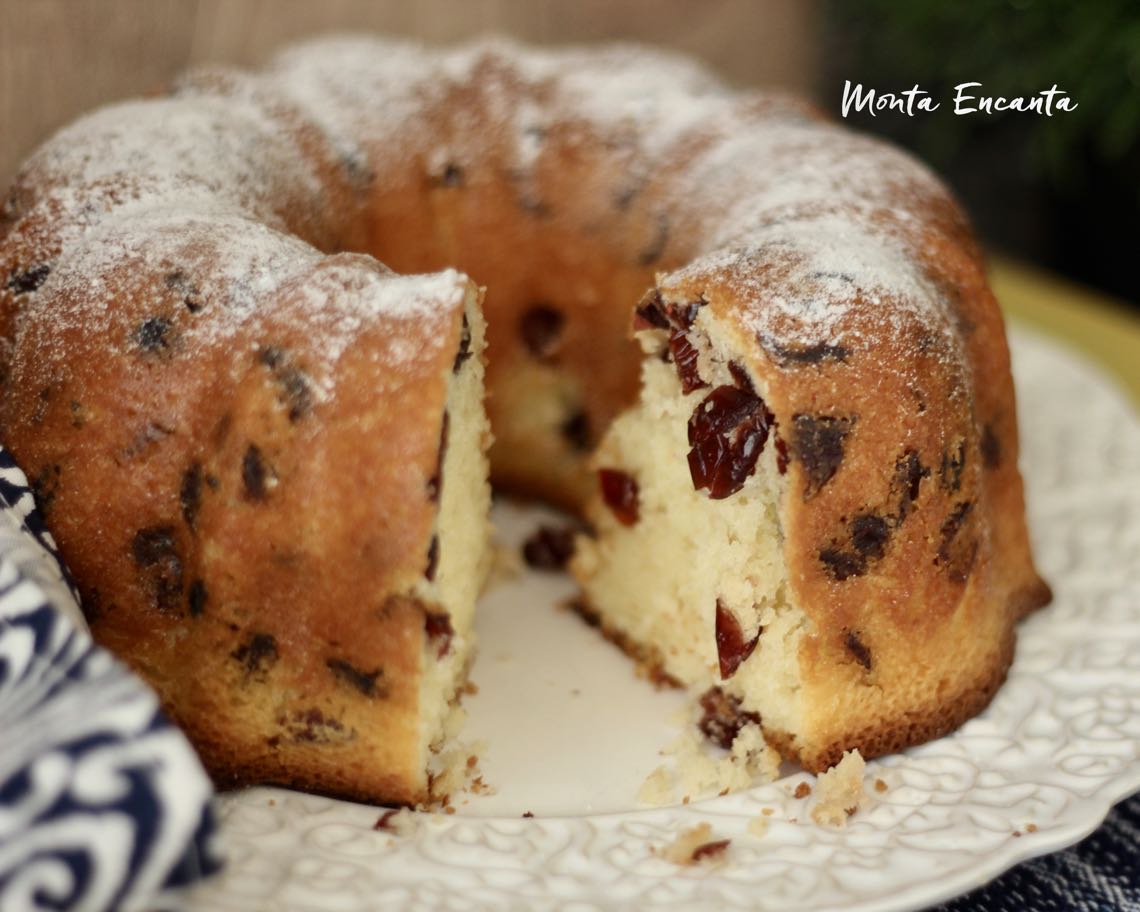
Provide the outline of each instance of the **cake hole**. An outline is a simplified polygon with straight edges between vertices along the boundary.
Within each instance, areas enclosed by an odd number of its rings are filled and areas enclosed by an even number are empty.
[[[531,307],[520,319],[519,328],[520,334],[527,349],[534,358],[541,360],[553,359],[561,347],[565,318],[561,311],[547,305],[542,304]]]

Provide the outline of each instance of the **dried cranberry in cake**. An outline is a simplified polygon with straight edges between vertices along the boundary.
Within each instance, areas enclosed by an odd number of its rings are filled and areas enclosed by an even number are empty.
[[[275,638],[271,634],[261,633],[254,633],[249,640],[242,644],[229,655],[242,665],[246,677],[258,680],[263,680],[271,667],[275,664],[279,657],[278,649]]]
[[[955,445],[948,447],[943,450],[939,472],[939,481],[943,490],[949,493],[960,491],[962,478],[966,460],[966,443],[965,439],[959,439]]]
[[[724,855],[731,843],[731,839],[721,839],[702,844],[693,850],[691,857],[692,863],[697,863],[717,859]]]
[[[774,445],[776,452],[776,462],[778,473],[782,475],[786,474],[789,461],[789,454],[787,445],[783,438],[777,433],[774,437]]]
[[[980,447],[983,463],[986,468],[993,469],[998,468],[1001,463],[1001,443],[992,425],[987,423],[983,426]]]
[[[908,449],[896,462],[892,490],[893,495],[897,498],[897,524],[905,519],[914,503],[918,499],[922,480],[930,475],[930,470],[922,465],[916,452]]]
[[[867,513],[856,516],[852,522],[850,528],[852,544],[856,552],[866,559],[871,560],[881,558],[885,552],[891,533],[890,526],[884,517],[873,513]]]
[[[526,562],[531,568],[546,570],[562,570],[574,553],[574,538],[576,531],[572,526],[555,527],[543,525],[528,537],[523,546],[523,555]]]
[[[445,411],[441,422],[440,441],[437,453],[437,462],[433,474],[426,483],[428,499],[434,502],[439,499],[442,485],[442,468],[448,444],[450,418],[449,413]]]
[[[969,525],[974,506],[974,501],[965,501],[956,505],[941,527],[941,541],[934,564],[945,567],[950,578],[955,582],[966,582],[977,556],[978,540],[970,534],[963,534],[963,530]]]
[[[462,324],[460,341],[458,349],[453,365],[453,373],[458,374],[467,360],[471,357],[471,343],[472,339],[469,321],[465,313],[462,318]]]
[[[692,447],[687,457],[694,489],[707,489],[709,498],[722,499],[739,491],[754,471],[774,421],[763,400],[754,393],[734,386],[724,385],[713,390],[695,409],[688,423],[688,440]]]
[[[439,535],[433,535],[429,545],[427,557],[427,562],[424,574],[425,578],[429,581],[434,581],[438,568],[440,548]]]
[[[191,583],[187,593],[187,605],[189,613],[191,617],[199,617],[204,613],[208,598],[208,594],[207,589],[203,580],[197,579]]]
[[[639,489],[636,480],[626,473],[619,470],[603,468],[598,471],[599,483],[603,499],[620,523],[627,526],[635,525],[639,518]]]
[[[262,346],[258,353],[258,360],[269,369],[279,390],[278,399],[287,407],[289,422],[296,422],[310,412],[313,407],[313,396],[307,375],[293,361],[290,353],[278,346]]]
[[[41,514],[47,516],[58,492],[62,473],[60,464],[47,464],[31,480],[31,486],[35,502]]]
[[[761,724],[761,717],[756,713],[742,710],[738,697],[727,694],[719,687],[711,687],[700,697],[699,704],[702,710],[702,716],[698,724],[699,729],[708,739],[722,748],[729,749],[742,728],[749,724]]]
[[[530,354],[540,360],[549,359],[556,355],[561,345],[565,318],[561,311],[545,305],[536,305],[524,313],[519,322],[519,332]]]
[[[823,342],[807,345],[791,346],[780,343],[770,338],[763,338],[760,343],[782,368],[818,364],[828,361],[845,362],[850,354],[848,349],[841,345]]]
[[[679,378],[681,382],[682,392],[686,395],[698,389],[708,387],[708,383],[701,379],[698,370],[698,353],[696,349],[690,342],[686,333],[680,330],[673,330],[669,336],[668,347]]]
[[[180,296],[182,303],[190,313],[198,313],[204,308],[204,301],[198,288],[193,284],[183,270],[177,270],[168,274],[165,279],[166,286]]]
[[[670,323],[665,313],[665,306],[659,292],[655,290],[645,296],[634,312],[634,330],[640,330],[654,328],[664,329],[669,327]]]
[[[752,637],[746,640],[738,619],[718,598],[716,603],[715,634],[721,680],[727,680],[733,676],[742,662],[748,658],[756,647],[762,628]]]
[[[276,483],[276,477],[273,471],[266,462],[259,447],[251,443],[247,448],[242,461],[242,480],[247,499],[258,501],[264,500],[267,496],[269,491]]]
[[[853,631],[848,631],[845,637],[844,644],[847,650],[853,657],[865,670],[870,671],[872,668],[872,659],[871,652],[863,642],[857,633]]]
[[[446,612],[439,612],[425,611],[424,616],[425,633],[429,641],[436,644],[436,652],[437,658],[443,658],[450,650],[454,632],[450,617]]]
[[[805,501],[811,499],[838,471],[844,456],[844,441],[856,422],[855,418],[841,418],[803,414],[793,415],[792,453],[803,465],[807,481],[803,495]]]
[[[387,696],[387,689],[378,680],[382,675],[384,669],[378,668],[370,672],[363,671],[347,661],[337,658],[326,660],[326,666],[338,681],[347,685],[358,691],[363,695],[370,698],[376,697],[383,698]]]
[[[701,307],[708,303],[702,298],[682,304],[666,304],[659,292],[655,289],[647,293],[635,311],[633,325],[635,330],[655,328],[663,329],[670,328],[686,331],[691,328]]]
[[[26,294],[37,290],[44,284],[51,272],[51,265],[43,264],[22,271],[18,271],[11,274],[6,286],[16,295]]]
[[[168,350],[170,346],[171,323],[166,317],[157,316],[146,319],[137,327],[134,335],[135,341],[139,348],[145,352],[152,353],[158,353]]]
[[[193,531],[200,505],[202,484],[203,479],[201,466],[200,462],[194,462],[184,473],[180,487],[179,498],[182,516],[188,527]]]

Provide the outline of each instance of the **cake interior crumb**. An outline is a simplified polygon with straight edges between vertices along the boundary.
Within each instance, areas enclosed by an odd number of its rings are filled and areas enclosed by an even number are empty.
[[[839,763],[818,777],[815,789],[816,800],[811,810],[811,819],[819,825],[842,827],[846,825],[848,817],[852,816],[867,800],[864,784],[865,762],[858,750],[845,752]]]

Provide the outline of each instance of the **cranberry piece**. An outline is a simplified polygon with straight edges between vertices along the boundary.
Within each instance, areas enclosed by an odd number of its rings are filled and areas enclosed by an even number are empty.
[[[472,339],[469,321],[465,313],[462,319],[462,326],[459,346],[454,360],[452,369],[454,374],[458,374],[462,368],[463,364],[472,356],[471,343]]]
[[[670,335],[668,345],[676,370],[681,382],[683,394],[687,394],[710,385],[700,377],[698,370],[698,353],[696,349],[689,341],[686,332],[674,329]]]
[[[429,500],[435,502],[439,500],[442,483],[442,474],[443,464],[447,449],[449,434],[449,412],[445,411],[441,423],[440,442],[437,454],[436,466],[433,474],[428,480],[426,486]]]
[[[535,569],[550,570],[559,570],[565,567],[574,552],[574,541],[575,529],[570,526],[558,528],[544,525],[539,527],[523,544],[523,555],[527,564]]]
[[[752,474],[768,438],[775,419],[761,398],[753,393],[734,386],[722,385],[711,392],[694,411],[688,425],[688,438],[691,448],[687,458],[695,490],[707,489],[710,499],[723,499],[737,492]]]
[[[738,698],[727,694],[720,687],[712,687],[702,695],[699,701],[703,714],[698,724],[699,729],[708,739],[722,748],[729,749],[742,728],[748,724],[760,724],[762,718],[754,712],[744,711]]]
[[[883,516],[873,513],[866,513],[858,516],[851,522],[850,527],[852,545],[859,554],[868,559],[880,559],[884,554],[891,535],[891,529],[889,524]]]
[[[896,462],[892,490],[898,499],[898,523],[902,522],[908,514],[912,504],[919,498],[921,481],[930,475],[930,470],[923,466],[916,452],[908,449]]]
[[[604,501],[622,525],[633,526],[639,520],[639,489],[636,480],[626,473],[613,469],[600,469],[598,473],[601,492]]]
[[[452,639],[454,635],[454,630],[450,620],[450,616],[445,612],[437,612],[425,611],[424,619],[426,635],[430,641],[439,641],[437,648],[437,657],[441,658],[449,652]]]
[[[992,425],[987,423],[983,426],[980,446],[983,463],[986,468],[993,469],[998,468],[1001,463],[1002,454],[1000,441]]]
[[[792,452],[802,462],[806,478],[806,483],[803,497],[805,501],[810,500],[835,475],[843,461],[845,452],[845,440],[857,419],[803,414],[793,415]]]
[[[641,330],[653,328],[667,329],[670,324],[664,310],[664,305],[659,293],[651,292],[635,310],[634,323],[634,330]]]
[[[777,469],[780,475],[786,474],[789,462],[789,456],[787,444],[782,437],[777,434],[774,440],[774,444],[776,452],[776,459]]]
[[[41,287],[50,275],[51,265],[41,264],[24,271],[19,271],[12,273],[6,286],[16,295],[26,294],[35,291]]]
[[[634,330],[641,330],[653,328],[663,329],[670,328],[688,330],[695,320],[701,306],[708,303],[702,298],[683,304],[666,304],[658,290],[654,289],[645,296],[635,311],[634,322]]]
[[[735,615],[718,599],[716,605],[715,632],[721,680],[727,680],[733,676],[742,662],[749,657],[757,645],[761,629],[749,640],[745,640],[740,624]]]
[[[849,631],[846,635],[845,640],[845,646],[859,664],[865,669],[870,671],[872,667],[872,656],[870,651],[857,634],[853,631]]]
[[[164,317],[158,316],[146,319],[135,329],[135,341],[143,351],[153,353],[166,350],[170,347],[171,321]]]
[[[698,863],[703,860],[716,858],[722,856],[726,851],[731,843],[731,839],[722,839],[702,844],[693,850],[691,858],[694,863]]]
[[[242,480],[247,498],[257,502],[267,498],[273,476],[259,447],[251,443],[247,448],[242,460]]]

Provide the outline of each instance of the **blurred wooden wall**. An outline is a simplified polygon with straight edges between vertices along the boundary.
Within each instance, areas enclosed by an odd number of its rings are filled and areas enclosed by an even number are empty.
[[[817,66],[814,4],[803,0],[0,0],[0,190],[7,185],[20,161],[56,128],[96,105],[156,88],[191,64],[220,60],[254,66],[279,45],[311,34],[333,30],[371,29],[443,43],[492,30],[541,44],[622,39],[646,41],[697,54],[733,82],[742,85],[779,85],[810,92]]]

